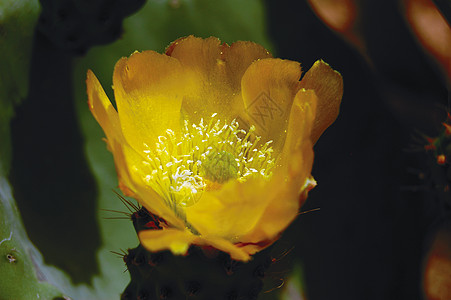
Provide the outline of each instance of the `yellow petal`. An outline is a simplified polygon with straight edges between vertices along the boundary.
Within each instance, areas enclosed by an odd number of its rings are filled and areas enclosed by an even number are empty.
[[[292,105],[288,125],[286,129],[286,137],[282,153],[281,154],[278,159],[278,164],[290,168],[295,168],[299,166],[291,162],[293,153],[297,152],[307,144],[312,145],[309,141],[314,124],[314,120],[316,120],[318,99],[314,90],[310,90],[300,89],[296,95]],[[293,175],[293,170],[289,172]]]
[[[279,184],[285,185],[286,189],[280,191],[278,195],[270,202],[255,228],[256,229],[240,239],[243,243],[257,243],[263,241],[270,241],[275,239],[297,216],[302,203],[300,201],[299,191],[307,178],[306,173],[310,174],[310,172],[313,160],[313,152],[310,145],[310,150],[307,145],[302,153],[301,151],[294,154],[290,163],[302,166],[302,170],[295,176],[295,179],[287,180],[279,179]]]
[[[241,91],[241,80],[245,72],[252,63],[259,59],[270,58],[273,56],[262,46],[252,42],[239,41],[229,45],[231,46],[223,45],[221,59],[223,61],[226,72],[226,81],[233,92],[238,93]]]
[[[131,185],[130,177],[126,160],[122,151],[123,138],[119,120],[117,113],[104,91],[98,80],[91,70],[88,70],[87,75],[87,90],[89,107],[93,115],[104,131],[107,138],[106,142],[107,142],[109,150],[113,153],[115,164],[119,179],[119,186],[125,187]]]
[[[186,231],[176,229],[168,228],[170,229],[154,230],[146,230],[140,231],[138,235],[141,243],[146,249],[152,252],[160,251],[165,250],[171,250],[174,254],[185,255],[190,245],[196,240],[196,236]]]
[[[180,111],[182,100],[185,94],[189,93],[189,77],[185,75],[182,67],[177,60],[166,55],[150,51],[145,51],[140,53],[136,52],[128,58],[123,58],[116,63],[113,79],[114,92],[123,133],[129,144],[138,151],[144,150],[144,142],[152,148],[159,137],[169,128],[176,132],[180,129]]]
[[[244,261],[249,261],[251,257],[249,256],[254,253],[248,251],[248,249],[241,247],[238,246],[225,239],[212,237],[206,237],[202,239],[205,246],[211,246],[217,249],[230,254],[231,258],[235,260]]]
[[[164,218],[168,223],[176,227],[184,228],[184,224],[167,206],[161,197],[156,194],[153,190],[149,189],[143,181],[144,176],[148,174],[152,171],[144,162],[145,159],[128,144],[123,137],[118,116],[116,111],[109,100],[95,75],[89,70],[87,76],[87,87],[89,108],[96,119],[102,127],[107,137],[107,142],[113,155],[119,182],[119,186],[126,196],[133,196],[141,200],[141,203],[150,211]]]
[[[317,98],[313,91],[300,90],[296,95],[291,111],[287,131],[287,135],[283,150],[278,162],[277,172],[273,176],[271,183],[275,186],[280,186],[275,197],[272,198],[259,221],[255,226],[254,230],[239,239],[244,243],[258,243],[262,241],[272,241],[295,219],[302,204],[300,200],[305,201],[305,197],[300,198],[300,193],[305,185],[307,179],[310,175],[313,162],[313,147],[310,138],[310,134],[314,118]]]
[[[283,137],[293,100],[299,88],[299,79],[301,75],[301,68],[298,62],[271,58],[269,59],[263,59],[255,62],[247,69],[241,81],[243,98],[247,113],[250,119],[257,128],[256,133],[262,137],[264,141],[273,140],[273,147],[277,152],[283,144]]]
[[[192,206],[186,208],[186,215],[188,222],[194,226],[202,235],[222,237],[234,241],[238,241],[238,238],[253,229],[276,191],[272,186],[268,186],[268,182],[262,178],[254,178],[242,183],[235,181],[230,181],[223,186],[220,190],[205,192],[197,203]]]
[[[194,236],[191,232],[174,229],[165,229],[161,230],[146,230],[139,232],[138,236],[142,245],[148,250],[153,252],[165,250],[170,250],[177,255],[185,255],[191,244],[201,246],[210,246],[222,251],[230,254],[231,258],[236,260],[247,261],[250,259],[250,255],[243,249],[222,238]]]
[[[127,162],[122,150],[122,148],[126,143],[123,137],[117,112],[112,105],[98,80],[91,70],[88,70],[87,77],[87,90],[89,107],[92,113],[104,131],[107,137],[106,141],[109,149],[113,154],[114,159],[119,181],[119,185],[126,195],[129,196],[131,191],[124,192],[126,187],[132,186],[131,176],[129,172]]]
[[[262,250],[272,244],[275,240],[271,240],[273,241],[262,242],[254,244],[254,243],[243,244],[239,244],[240,249],[241,249],[250,255],[252,255]]]
[[[302,88],[314,90],[318,98],[318,103],[317,112],[311,136],[313,143],[315,143],[327,127],[328,127],[334,122],[338,115],[343,92],[343,83],[341,75],[322,60],[318,60],[312,67],[303,77],[300,84]]]
[[[186,113],[186,117],[193,123],[198,123],[201,118],[209,117],[214,113],[221,113],[224,119],[229,121],[240,116],[244,110],[241,95],[241,78],[250,64],[257,59],[271,57],[270,53],[260,45],[250,42],[238,42],[229,46],[218,39],[212,37],[205,39],[190,36],[178,40],[172,43],[165,52],[169,55],[179,60],[181,64],[192,72],[194,78],[197,91],[184,99],[183,108]]]
[[[222,50],[222,43],[218,38],[212,37],[205,39],[192,36],[188,36],[177,40],[170,44],[166,50],[166,54],[176,59],[186,66],[190,67],[190,68],[206,75],[214,74],[217,69],[217,59],[220,58]]]
[[[88,69],[86,82],[87,84],[88,104],[91,111],[93,115],[104,131],[108,139],[117,138],[118,134],[121,134],[121,130],[118,115],[115,109],[108,98],[98,80],[92,71]]]

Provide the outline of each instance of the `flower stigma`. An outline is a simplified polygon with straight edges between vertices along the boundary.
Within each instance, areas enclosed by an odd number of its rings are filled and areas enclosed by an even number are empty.
[[[229,152],[223,150],[219,152],[213,151],[208,153],[205,157],[202,163],[201,174],[204,179],[221,184],[231,179],[236,179],[238,176],[238,163],[235,158],[234,155]]]
[[[270,178],[276,161],[272,156],[273,150],[271,146],[272,141],[260,143],[261,137],[254,134],[256,126],[250,126],[248,130],[240,128],[237,121],[224,122],[216,118],[216,113],[211,116],[207,124],[203,118],[197,125],[185,120],[179,135],[170,129],[166,130],[165,134],[158,137],[154,147],[144,144],[145,161],[152,169],[151,173],[144,176],[145,183],[162,197],[168,206],[180,217],[184,219],[184,208],[194,205],[201,199],[203,192],[220,189],[222,185],[231,180],[245,181],[252,177]]]

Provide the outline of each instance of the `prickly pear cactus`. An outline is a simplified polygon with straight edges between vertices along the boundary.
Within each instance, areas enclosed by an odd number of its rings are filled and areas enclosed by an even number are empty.
[[[28,82],[28,69],[30,60],[32,44],[32,38],[35,24],[38,17],[39,5],[37,0],[1,0],[0,5],[0,111],[0,173],[6,173],[9,168],[9,162],[11,157],[10,136],[10,121],[14,114],[13,106],[21,102],[27,96]]]
[[[128,249],[123,258],[131,277],[131,281],[121,296],[121,300],[148,299],[185,299],[208,300],[212,299],[225,300],[233,300],[237,299],[248,300],[256,299],[262,289],[265,272],[272,262],[268,249],[255,255],[250,262],[245,263],[232,260],[228,254],[211,248],[203,248],[191,245],[186,256],[175,256],[169,251],[164,251],[153,253],[146,250],[142,245],[132,249]],[[161,223],[165,221],[152,214],[142,207],[131,215],[136,232],[146,229],[157,230],[162,230]]]
[[[430,170],[430,175],[433,187],[437,195],[441,205],[445,211],[451,211],[451,114],[448,113],[447,119],[443,124],[443,129],[440,135],[434,138],[427,137],[428,144],[424,147],[429,155],[428,155]]]
[[[0,300],[39,299],[49,299],[53,300],[62,299],[66,299],[60,291],[56,287],[49,283],[48,279],[42,269],[42,259],[38,251],[27,239],[24,229],[17,220],[20,220],[11,195],[10,187],[4,179],[0,177]]]

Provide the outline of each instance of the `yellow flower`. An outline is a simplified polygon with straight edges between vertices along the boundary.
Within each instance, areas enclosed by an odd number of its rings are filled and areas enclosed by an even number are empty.
[[[337,117],[342,94],[342,80],[340,74],[321,61],[317,61],[301,80],[301,68],[298,62],[273,58],[269,52],[259,45],[251,42],[236,42],[229,46],[215,38],[202,39],[191,36],[174,41],[162,55],[153,51],[135,52],[128,58],[121,58],[114,68],[113,85],[117,111],[112,105],[94,74],[88,70],[87,81],[89,107],[106,134],[109,150],[113,153],[121,190],[128,196],[134,197],[151,212],[166,220],[167,226],[160,230],[146,230],[139,233],[140,242],[151,251],[168,249],[177,254],[184,254],[191,244],[210,246],[229,253],[236,260],[248,261],[251,255],[272,243],[297,215],[308,191],[316,184],[311,175],[313,159],[313,145],[322,133]]]

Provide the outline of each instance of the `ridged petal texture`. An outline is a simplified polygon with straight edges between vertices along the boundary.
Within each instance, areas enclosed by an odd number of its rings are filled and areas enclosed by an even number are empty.
[[[113,85],[117,111],[113,106],[93,73],[88,70],[87,83],[89,106],[94,116],[105,132],[108,148],[113,153],[119,180],[119,186],[125,195],[135,198],[152,213],[164,219],[168,223],[163,229],[141,231],[139,237],[142,245],[151,251],[170,250],[175,254],[185,254],[191,244],[219,249],[230,254],[233,259],[247,261],[251,255],[273,243],[287,226],[294,220],[314,183],[311,173],[313,161],[313,145],[326,128],[332,124],[338,115],[343,89],[342,76],[323,61],[317,61],[301,80],[302,71],[298,62],[273,58],[269,52],[259,45],[251,42],[236,42],[229,46],[212,37],[205,39],[190,36],[174,41],[162,55],[153,51],[135,52],[130,57],[120,59],[116,65],[113,77]],[[174,137],[186,134],[183,130],[184,123],[199,124],[213,116],[227,124],[236,120],[244,132],[253,131],[260,144],[271,141],[272,157],[274,165],[270,176],[252,176],[244,180],[231,179],[212,188],[203,189],[192,204],[174,209],[162,195],[171,191],[156,191],[146,178],[155,173],[157,167],[149,162],[145,154],[156,150],[157,143],[169,129]],[[178,150],[164,148],[176,156]]]

